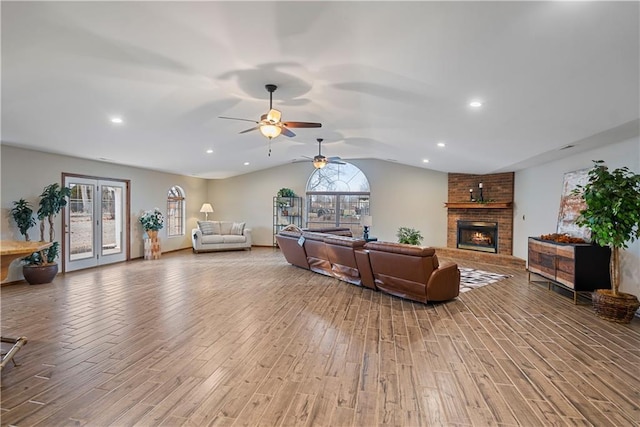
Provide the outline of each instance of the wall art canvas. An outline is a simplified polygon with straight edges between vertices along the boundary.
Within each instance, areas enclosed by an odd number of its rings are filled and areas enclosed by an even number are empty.
[[[583,169],[564,174],[559,213],[556,232],[560,234],[567,234],[573,237],[578,237],[588,241],[590,240],[590,230],[584,227],[579,227],[575,222],[579,216],[581,210],[585,209],[586,205],[582,197],[579,195],[572,194],[574,189],[579,185],[585,185],[588,181],[588,175],[589,169]]]

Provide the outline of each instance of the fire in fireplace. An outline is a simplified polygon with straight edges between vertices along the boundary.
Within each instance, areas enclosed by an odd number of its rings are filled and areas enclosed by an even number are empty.
[[[473,250],[486,252],[497,253],[498,243],[498,222],[468,221],[457,220],[457,248]]]

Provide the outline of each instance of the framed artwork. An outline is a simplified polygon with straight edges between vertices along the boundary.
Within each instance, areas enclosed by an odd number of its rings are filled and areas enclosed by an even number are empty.
[[[583,169],[564,174],[559,213],[557,224],[557,234],[567,234],[573,237],[578,237],[588,241],[590,240],[590,230],[584,227],[577,226],[575,222],[579,216],[581,210],[585,209],[586,205],[582,197],[571,193],[580,185],[585,185],[588,181],[588,175],[589,169]]]

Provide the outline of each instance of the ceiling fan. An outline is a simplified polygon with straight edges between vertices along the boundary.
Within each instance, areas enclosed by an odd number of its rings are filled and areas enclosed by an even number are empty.
[[[294,137],[295,133],[288,128],[318,128],[322,126],[321,123],[305,122],[281,122],[281,113],[279,110],[273,109],[272,102],[273,93],[277,88],[277,86],[273,84],[268,84],[264,86],[269,93],[270,109],[266,114],[261,115],[260,121],[239,118],[218,116],[219,118],[226,119],[246,121],[252,122],[258,125],[240,132],[241,134],[256,130],[260,130],[261,134],[270,140],[282,134],[288,137]]]
[[[311,157],[303,156],[304,157],[312,160],[313,164],[316,169],[321,169],[325,167],[329,163],[345,165],[346,163],[341,161],[340,157],[330,157],[328,158],[322,155],[321,150],[321,144],[323,140],[322,138],[317,138],[318,146],[318,154],[312,158]]]

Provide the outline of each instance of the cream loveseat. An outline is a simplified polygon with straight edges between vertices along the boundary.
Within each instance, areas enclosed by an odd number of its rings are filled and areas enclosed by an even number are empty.
[[[245,249],[251,249],[252,242],[251,237],[251,229],[247,228],[244,222],[222,221],[198,221],[198,228],[192,229],[192,244],[194,253],[209,251],[215,251]]]

